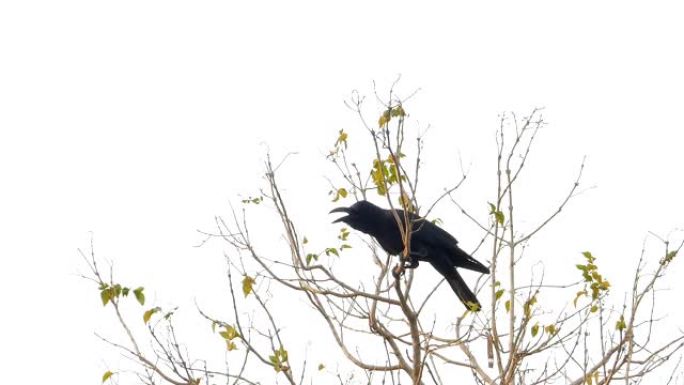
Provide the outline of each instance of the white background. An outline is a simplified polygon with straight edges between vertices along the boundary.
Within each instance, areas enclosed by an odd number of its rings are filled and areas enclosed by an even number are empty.
[[[103,371],[116,368],[117,355],[93,336],[94,331],[117,336],[93,285],[77,276],[86,270],[76,249],[88,250],[92,231],[97,255],[113,260],[122,280],[147,286],[149,302],[185,304],[225,297],[221,248],[193,249],[201,239],[194,229],[211,229],[213,216],[229,214],[229,204],[257,191],[267,147],[278,158],[296,151],[284,182],[293,205],[302,208],[310,199],[315,208],[300,211],[299,218],[319,238],[334,238],[337,228],[329,226],[325,155],[342,127],[353,137],[365,134],[343,102],[354,88],[369,96],[369,109],[373,112],[372,80],[383,90],[401,73],[400,92],[422,89],[407,107],[414,125],[431,126],[427,139],[430,164],[441,168],[421,188],[431,198],[458,176],[442,166],[463,159],[475,181],[457,196],[471,207],[484,209],[493,181],[491,165],[498,114],[506,110],[524,114],[541,105],[549,125],[540,135],[528,187],[534,201],[545,202],[549,211],[573,178],[584,154],[588,158],[582,193],[542,241],[548,255],[536,256],[547,264],[565,263],[572,268],[581,250],[593,250],[623,292],[647,231],[665,235],[684,224],[682,166],[684,86],[683,11],[675,2],[576,2],[554,5],[544,2],[438,4],[393,2],[345,2],[331,5],[322,2],[6,1],[0,4],[0,365],[4,383],[97,383]],[[672,305],[680,302],[684,289],[677,278],[684,270],[674,265],[664,295]],[[479,239],[471,226],[456,234],[466,245]],[[452,232],[458,220],[445,218],[457,212],[447,205],[439,215]],[[660,309],[681,327],[682,310],[674,306]]]

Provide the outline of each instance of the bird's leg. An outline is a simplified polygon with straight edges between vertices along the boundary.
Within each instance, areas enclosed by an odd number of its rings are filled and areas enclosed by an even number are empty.
[[[408,257],[404,261],[404,265],[403,263],[404,268],[411,268],[411,269],[415,268],[419,266],[419,260],[422,259],[426,259],[427,255],[427,251],[423,249],[419,250],[421,251],[411,251]]]
[[[418,264],[417,260],[410,254],[406,255],[402,253],[400,256],[400,261],[395,266],[392,270],[392,274],[395,279],[399,279],[400,277],[404,275],[406,268],[415,268]]]
[[[419,251],[421,252],[415,251],[410,252],[408,256],[404,257],[402,254],[401,258],[401,262],[394,267],[392,271],[393,276],[397,279],[405,273],[405,269],[413,269],[419,266],[419,260],[427,258],[427,252],[424,250]]]
[[[419,266],[419,262],[417,258],[413,255],[409,255],[409,257],[403,261],[403,265],[404,269],[411,269],[415,268]]]

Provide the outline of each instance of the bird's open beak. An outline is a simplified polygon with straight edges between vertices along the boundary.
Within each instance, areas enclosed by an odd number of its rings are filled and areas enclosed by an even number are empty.
[[[349,214],[348,213],[350,212],[349,208],[345,207],[341,207],[333,209],[329,212],[330,214],[335,213],[341,212]],[[339,218],[332,222],[333,223],[343,222],[345,219],[349,217],[349,215],[346,215]]]

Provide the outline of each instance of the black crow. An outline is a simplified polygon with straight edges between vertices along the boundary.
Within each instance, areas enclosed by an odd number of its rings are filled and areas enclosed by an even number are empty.
[[[409,259],[405,267],[413,268],[418,266],[418,261],[424,261],[429,263],[444,277],[463,304],[470,310],[478,311],[481,307],[475,295],[468,287],[457,271],[456,267],[472,270],[482,273],[489,274],[489,269],[458,247],[458,241],[448,233],[433,223],[409,212],[412,228],[410,243],[410,254]],[[350,206],[333,209],[330,213],[342,212],[348,214],[338,219],[332,223],[342,222],[357,230],[374,237],[383,249],[391,255],[401,255],[404,249],[404,245],[396,219],[392,212],[381,208],[367,201],[363,200]],[[404,227],[404,211],[396,210],[398,215]]]

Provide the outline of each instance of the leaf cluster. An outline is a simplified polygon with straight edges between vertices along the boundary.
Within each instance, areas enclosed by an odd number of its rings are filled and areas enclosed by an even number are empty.
[[[371,170],[371,178],[379,195],[383,196],[387,194],[387,190],[393,185],[398,183],[399,180],[404,181],[406,180],[406,176],[399,173],[394,159],[391,155],[384,159],[373,159],[373,166]],[[399,157],[403,157],[403,154],[399,154]]]
[[[119,284],[113,284],[101,283],[99,287],[101,301],[105,307],[109,302],[113,300],[117,300],[121,297],[127,297],[131,290],[129,287],[125,287]],[[134,296],[140,305],[144,305],[145,301],[144,288],[142,287],[138,287],[135,289],[133,289]]]
[[[280,348],[274,351],[274,354],[269,356],[269,360],[273,367],[276,372],[287,371],[288,367],[286,364],[288,360],[288,352],[281,346]]]
[[[582,272],[582,276],[586,285],[583,290],[577,292],[574,301],[575,307],[580,297],[589,295],[590,291],[592,302],[597,302],[602,294],[607,293],[610,287],[610,282],[601,275],[595,262],[596,258],[588,250],[582,253],[587,262],[586,264],[577,264],[576,268]],[[599,309],[596,303],[590,309],[592,313],[596,312]]]
[[[329,257],[329,256],[333,255],[340,258],[340,254],[343,250],[352,248],[352,246],[347,243],[350,232],[348,228],[342,227],[337,237],[342,243],[337,247],[326,247],[322,252],[318,253],[307,253],[305,257],[306,264],[310,265],[313,260],[318,261],[321,254],[324,254]],[[305,237],[302,244],[307,244],[309,240]]]
[[[224,330],[220,331],[219,335],[225,340],[228,351],[232,351],[237,349],[237,345],[235,344],[234,339],[241,337],[239,333],[235,327],[231,325],[223,325]],[[215,323],[212,323],[212,329],[215,329]]]
[[[384,127],[388,125],[392,118],[403,118],[407,115],[401,104],[399,105],[389,108],[383,112],[378,121],[379,127]]]

